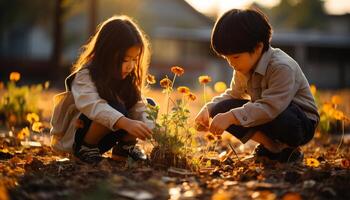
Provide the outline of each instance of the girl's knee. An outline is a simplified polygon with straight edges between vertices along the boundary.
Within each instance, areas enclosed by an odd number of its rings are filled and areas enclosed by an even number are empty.
[[[152,106],[156,106],[157,104],[156,103],[153,99],[148,97],[147,99],[146,99],[148,104]]]

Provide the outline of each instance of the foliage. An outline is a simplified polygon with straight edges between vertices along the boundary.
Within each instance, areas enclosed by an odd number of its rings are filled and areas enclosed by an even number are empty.
[[[172,166],[183,167],[185,168],[194,166],[195,160],[193,157],[195,141],[194,140],[195,130],[189,126],[190,111],[187,107],[188,102],[196,99],[195,95],[191,93],[189,88],[184,86],[177,87],[177,91],[182,95],[182,99],[174,100],[170,97],[173,91],[174,83],[177,76],[181,76],[184,72],[183,68],[176,66],[170,70],[175,74],[172,81],[167,77],[161,80],[160,85],[164,88],[163,92],[166,96],[167,101],[166,104],[167,108],[166,113],[161,113],[158,120],[159,106],[148,106],[148,119],[154,121],[155,127],[153,130],[153,138],[151,142],[154,146],[153,152],[151,154],[151,160],[158,164],[162,163],[166,166]],[[153,79],[147,83],[154,83]],[[169,110],[170,102],[172,106],[171,110]]]
[[[27,118],[27,114],[31,113],[40,113],[37,103],[40,96],[41,92],[49,87],[49,83],[47,81],[44,85],[40,84],[28,86],[29,85],[19,86],[18,87],[17,83],[20,79],[20,74],[17,72],[12,72],[10,75],[10,80],[3,89],[4,89],[0,101],[0,114],[5,123],[7,127],[18,126],[22,126],[28,123],[26,119]],[[30,124],[34,123],[39,121],[39,116],[33,120],[32,118]],[[33,114],[30,116],[35,116]]]

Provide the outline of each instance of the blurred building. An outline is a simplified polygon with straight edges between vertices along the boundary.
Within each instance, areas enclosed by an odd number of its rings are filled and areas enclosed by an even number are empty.
[[[150,71],[160,79],[166,74],[170,75],[170,67],[174,65],[184,66],[187,75],[180,78],[178,83],[193,86],[197,85],[197,76],[203,74],[211,75],[214,81],[224,80],[229,83],[232,73],[226,62],[215,55],[210,48],[210,35],[214,21],[198,12],[183,0],[97,0],[98,5],[95,10],[98,23],[115,14],[126,14],[135,18],[151,39],[153,53]],[[273,46],[283,49],[299,62],[310,82],[324,88],[339,88],[350,87],[350,20],[349,15],[327,17],[331,22],[326,32],[282,32],[277,29],[274,33],[272,42]],[[24,73],[40,74],[40,78],[46,78],[43,74],[51,72],[49,61],[53,46],[53,40],[52,27],[38,24],[34,26],[23,26],[12,28],[1,33],[0,38],[0,73],[2,77],[11,70],[18,70]],[[79,48],[86,42],[89,36],[89,22],[90,16],[89,1],[72,1],[72,8],[69,12],[65,13],[63,27],[63,35],[64,39],[60,73],[54,74],[54,78],[63,79],[69,68],[76,58],[79,52]]]

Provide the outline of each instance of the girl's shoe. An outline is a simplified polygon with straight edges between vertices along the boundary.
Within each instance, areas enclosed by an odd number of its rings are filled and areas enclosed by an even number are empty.
[[[279,154],[279,156],[278,161],[282,163],[298,163],[303,161],[304,156],[302,152],[301,152],[299,148],[284,148]]]
[[[278,160],[279,158],[279,153],[274,153],[270,151],[262,145],[260,143],[259,145],[255,147],[253,154],[257,159],[268,158],[266,159],[273,160]]]
[[[80,160],[78,161],[81,161],[85,163],[91,164],[95,164],[99,163],[102,159],[102,156],[99,149],[96,147],[89,147],[85,145],[81,145],[81,146],[78,150],[74,152],[74,156]]]
[[[136,161],[143,161],[147,160],[147,156],[142,149],[135,145],[135,142],[118,142],[117,145],[114,146],[112,150],[112,159],[115,160],[125,160],[129,157]]]

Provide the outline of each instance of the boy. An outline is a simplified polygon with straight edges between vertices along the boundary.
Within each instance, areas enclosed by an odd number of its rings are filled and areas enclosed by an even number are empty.
[[[253,10],[244,10],[232,9],[219,18],[213,29],[211,39],[211,46],[216,53],[227,61],[234,70],[231,87],[219,96],[215,97],[203,107],[196,117],[196,123],[205,127],[212,133],[220,135],[226,130],[232,134],[245,144],[250,139],[260,143],[253,152],[257,158],[264,157],[281,162],[295,162],[303,160],[303,155],[298,147],[307,143],[313,138],[315,129],[319,121],[319,116],[315,102],[310,90],[309,83],[296,61],[295,61],[280,49],[271,48],[270,43],[272,29],[265,15],[259,11]],[[209,126],[209,117],[214,118]]]

